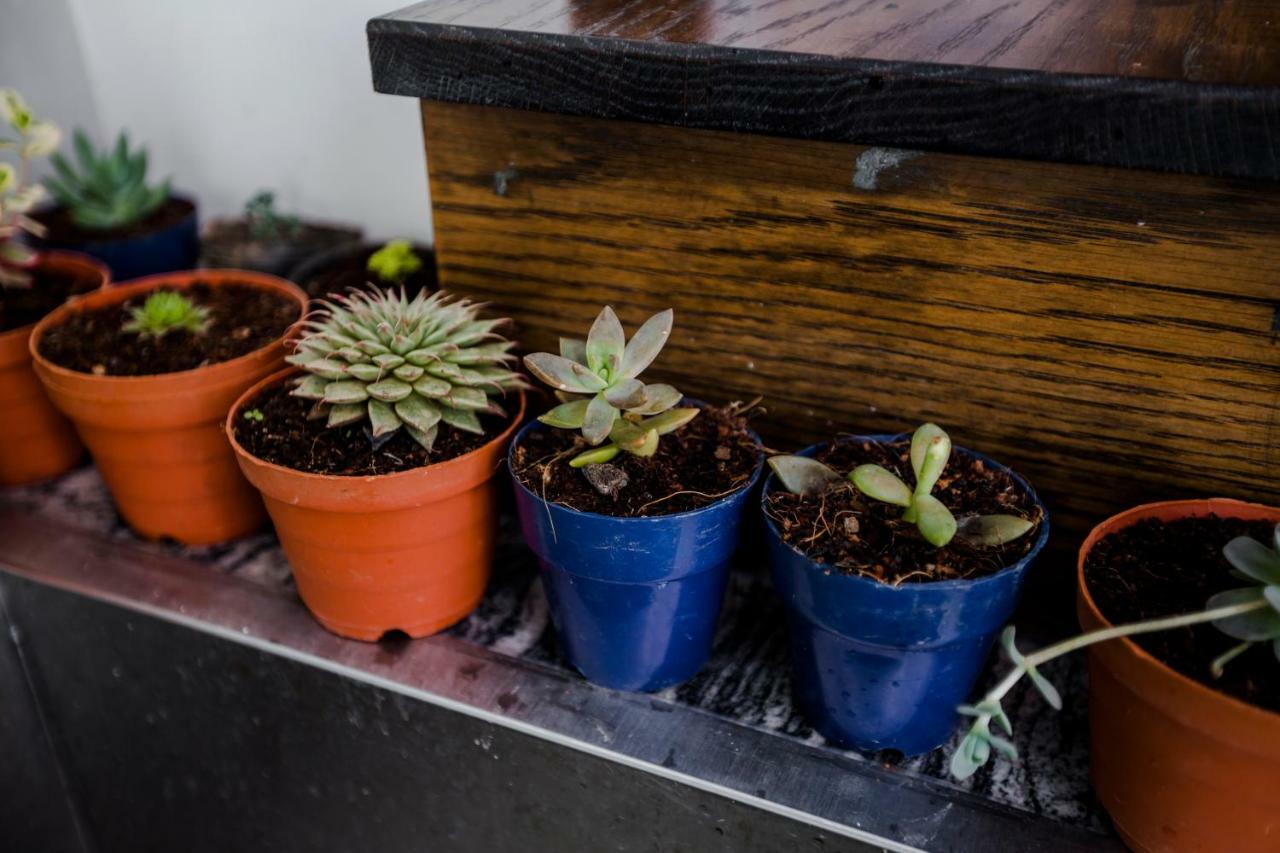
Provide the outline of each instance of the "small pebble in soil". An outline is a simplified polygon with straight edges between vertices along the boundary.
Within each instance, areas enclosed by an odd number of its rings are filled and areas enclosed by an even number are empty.
[[[583,474],[593,487],[601,494],[616,500],[619,492],[629,484],[629,478],[625,471],[617,466],[606,463],[589,465],[581,469]]]

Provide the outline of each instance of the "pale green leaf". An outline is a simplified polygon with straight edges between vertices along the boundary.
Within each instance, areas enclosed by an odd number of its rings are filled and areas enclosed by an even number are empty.
[[[958,519],[956,536],[974,545],[989,547],[999,546],[1015,540],[1030,531],[1035,525],[1031,520],[1011,515],[976,515]]]
[[[825,490],[828,485],[841,479],[838,473],[823,463],[808,457],[791,455],[781,455],[768,458],[768,463],[787,491],[801,495],[816,495]]]
[[[949,543],[956,533],[957,523],[950,510],[932,495],[922,494],[914,497],[913,504],[917,514],[915,522],[920,532],[925,539],[936,547],[942,547]]]
[[[368,399],[369,395],[364,384],[357,381],[335,381],[328,383],[325,387],[323,399],[325,403],[334,404],[352,404],[361,403]]]
[[[951,450],[951,442],[949,437],[937,424],[927,423],[917,429],[913,435],[910,452],[910,456],[916,479],[915,495],[930,494],[948,461]]]
[[[640,424],[641,429],[654,429],[660,435],[670,434],[688,423],[696,417],[700,410],[692,407],[684,408],[670,409],[655,416],[644,419]]]
[[[674,314],[670,308],[649,318],[636,332],[626,345],[622,358],[620,375],[626,378],[634,378],[639,376],[656,358],[664,346],[672,329]]]
[[[1234,568],[1250,578],[1266,584],[1280,584],[1280,554],[1249,536],[1241,536],[1233,539],[1224,546],[1223,555]]]
[[[441,407],[415,393],[393,404],[397,415],[404,423],[412,427],[420,433],[424,434],[434,429],[442,417]]]
[[[574,468],[579,468],[593,464],[601,464],[610,461],[620,453],[621,449],[615,443],[587,450],[570,460],[569,465]]]
[[[586,342],[586,352],[587,366],[591,372],[598,374],[605,373],[610,380],[618,377],[623,357],[625,341],[624,331],[613,309],[606,305],[599,313],[590,330]]]
[[[620,409],[629,409],[643,404],[646,398],[645,387],[638,379],[620,379],[603,392],[606,399],[613,406]]]
[[[644,386],[644,401],[633,407],[628,407],[627,411],[644,416],[660,414],[678,405],[684,397],[676,388],[668,384],[658,383]]]
[[[359,404],[342,404],[329,407],[326,426],[331,428],[345,426],[359,421],[365,418],[367,413],[366,406]]]
[[[582,434],[588,443],[595,445],[602,443],[608,436],[619,413],[602,395],[597,395],[590,400],[584,414]]]
[[[1254,641],[1272,640],[1280,637],[1280,612],[1272,608],[1261,587],[1249,587],[1225,591],[1212,596],[1206,604],[1206,609],[1210,610],[1227,607],[1265,602],[1269,605],[1233,616],[1214,620],[1213,625],[1231,637],[1241,640]]]
[[[548,385],[559,390],[574,393],[594,394],[604,389],[607,383],[585,366],[561,357],[547,353],[534,353],[524,357],[524,364],[533,375]]]
[[[584,399],[564,403],[548,411],[537,419],[541,422],[551,427],[566,429],[580,429],[583,424],[589,401]]]
[[[372,434],[376,438],[393,432],[401,427],[402,422],[388,403],[378,399],[369,399],[367,410],[372,429]]]
[[[441,408],[441,415],[442,421],[460,430],[477,434],[483,434],[484,430],[475,412],[468,410]]]
[[[559,340],[560,355],[564,358],[585,366],[587,362],[586,351],[586,342],[580,339],[576,339],[561,337]]]
[[[900,506],[909,507],[912,503],[912,493],[908,486],[897,476],[881,466],[872,464],[865,464],[857,467],[848,477],[862,493],[874,499]]]
[[[388,377],[379,382],[367,385],[366,389],[369,396],[383,402],[392,403],[404,399],[414,392],[411,385],[393,377]]]

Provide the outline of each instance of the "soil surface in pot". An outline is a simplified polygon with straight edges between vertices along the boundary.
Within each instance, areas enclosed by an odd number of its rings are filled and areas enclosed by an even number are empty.
[[[1231,567],[1222,554],[1223,545],[1238,536],[1249,536],[1263,543],[1272,542],[1273,523],[1207,516],[1164,522],[1148,518],[1098,540],[1085,559],[1085,580],[1097,608],[1114,625],[1204,610],[1207,600],[1216,593],[1249,585],[1231,574]],[[1269,643],[1258,643],[1226,665],[1222,678],[1213,679],[1209,663],[1239,642],[1209,624],[1131,637],[1135,643],[1176,671],[1211,688],[1265,709],[1280,712],[1280,667]]]
[[[942,548],[935,548],[922,537],[914,524],[901,520],[903,508],[867,498],[845,478],[820,495],[804,497],[776,489],[767,498],[766,511],[779,528],[783,539],[815,561],[825,563],[849,575],[861,575],[891,584],[981,578],[1011,565],[1032,551],[1039,526],[1014,541],[998,547],[973,546],[958,536]],[[957,447],[932,493],[958,518],[974,514],[1011,514],[1040,521],[1038,506],[1005,471],[993,469]],[[821,450],[815,457],[845,476],[860,464],[876,463],[897,474],[908,485],[914,487],[915,480],[909,457],[910,439],[887,443],[840,440]]]
[[[69,297],[87,292],[97,287],[101,280],[96,277],[83,278],[60,271],[43,270],[38,267],[32,271],[33,281],[29,288],[7,287],[0,294],[0,332],[5,332],[35,323],[65,302]]]
[[[248,221],[241,219],[214,221],[201,239],[202,262],[205,266],[228,268],[258,268],[255,264],[277,267],[283,262],[293,262],[308,254],[321,251],[339,243],[358,239],[359,233],[352,229],[301,222],[289,235],[277,240],[255,238]]]
[[[308,419],[313,402],[289,395],[294,383],[291,378],[265,388],[242,407],[235,425],[235,437],[242,447],[258,459],[305,473],[350,476],[384,475],[415,469],[461,456],[490,442],[512,422],[510,417],[481,415],[480,420],[485,429],[485,435],[477,435],[441,424],[433,450],[429,453],[403,430],[399,430],[375,450],[363,422],[343,427],[327,428],[324,418]],[[244,417],[244,413],[262,413],[262,419]]]
[[[200,281],[179,291],[209,311],[210,324],[205,332],[172,331],[157,339],[121,330],[135,308],[141,306],[152,291],[135,296],[124,302],[88,311],[73,312],[67,321],[43,334],[38,344],[41,355],[55,364],[74,371],[113,376],[141,376],[183,371],[237,358],[265,346],[281,336],[299,317],[299,304],[285,295],[244,284],[228,283],[215,286]]]
[[[609,463],[576,469],[567,464],[571,458],[589,447],[577,431],[560,429],[535,430],[525,435],[513,455],[518,479],[534,493],[575,510],[619,517],[658,516],[700,509],[739,490],[749,482],[760,460],[762,451],[748,430],[746,420],[735,408],[707,406],[683,428],[660,438],[657,452],[649,459],[622,452]]]
[[[139,221],[120,227],[106,230],[96,230],[83,228],[72,221],[70,209],[61,206],[35,214],[33,218],[46,227],[47,233],[43,239],[49,243],[60,244],[123,240],[152,234],[174,226],[192,213],[194,206],[190,201],[172,197],[150,214]]]
[[[366,289],[371,282],[379,287],[386,287],[387,283],[380,280],[367,269],[368,258],[381,247],[370,247],[358,252],[354,252],[334,261],[323,269],[298,284],[312,299],[322,298],[331,293],[345,293],[351,288]],[[403,283],[408,297],[412,298],[419,292],[424,290],[429,294],[437,290],[437,283],[434,253],[415,246],[414,250],[423,263],[422,268],[407,277]]]

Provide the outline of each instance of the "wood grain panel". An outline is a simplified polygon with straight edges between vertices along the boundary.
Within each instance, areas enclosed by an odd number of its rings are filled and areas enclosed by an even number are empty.
[[[517,319],[526,347],[551,350],[560,334],[582,335],[602,303],[612,303],[629,329],[664,306],[676,309],[676,331],[654,370],[691,394],[718,401],[765,395],[769,412],[761,427],[772,446],[789,450],[840,432],[905,431],[926,418],[946,425],[958,442],[1005,460],[1032,478],[1052,508],[1059,547],[1072,548],[1089,525],[1121,507],[1153,499],[1211,494],[1280,502],[1280,348],[1280,189],[1273,185],[895,151],[554,116],[501,109],[423,104],[441,279],[446,287],[491,301]]]
[[[823,0],[429,0],[369,22],[368,33],[374,85],[381,92],[445,101],[802,138],[1225,176],[1280,179],[1280,7],[1260,0]]]

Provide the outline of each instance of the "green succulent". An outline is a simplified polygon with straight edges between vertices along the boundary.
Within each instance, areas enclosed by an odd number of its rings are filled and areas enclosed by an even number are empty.
[[[244,215],[251,236],[254,240],[271,243],[281,242],[296,237],[301,229],[301,221],[295,216],[278,213],[275,208],[275,196],[273,192],[265,190],[257,193],[245,204]]]
[[[913,523],[928,542],[936,547],[946,546],[956,535],[974,545],[995,546],[1015,540],[1030,531],[1035,525],[1034,521],[1014,515],[969,515],[959,520],[931,493],[949,460],[952,446],[949,436],[936,424],[926,423],[916,430],[911,440],[910,458],[916,481],[915,489],[910,488],[895,474],[879,465],[869,464],[859,465],[847,477],[860,492],[876,500],[904,507],[903,520]],[[828,466],[809,457],[797,456],[775,456],[768,460],[786,490],[799,494],[817,494],[842,477]]]
[[[384,282],[390,284],[402,283],[406,278],[422,268],[423,262],[413,250],[409,240],[392,240],[371,255],[366,264],[368,270],[376,275]]]
[[[147,186],[147,152],[142,147],[130,153],[127,135],[122,131],[112,149],[97,154],[84,131],[77,129],[72,138],[79,165],[78,172],[64,156],[56,155],[51,159],[58,176],[45,179],[45,184],[58,202],[68,210],[73,224],[89,230],[108,230],[127,226],[140,221],[159,208],[169,198],[170,188],[168,179],[158,186]]]
[[[210,322],[208,309],[198,305],[179,292],[160,290],[150,294],[141,305],[130,310],[130,319],[121,326],[122,330],[146,337],[159,339],[169,332],[181,330],[194,334],[201,334],[207,331]]]
[[[952,756],[950,771],[956,778],[965,779],[987,762],[994,752],[1016,760],[1018,752],[1012,743],[990,731],[993,720],[1008,736],[1013,734],[1012,723],[1002,707],[1002,699],[1026,675],[1051,707],[1060,711],[1063,702],[1057,689],[1037,670],[1041,664],[1091,644],[1131,635],[1157,632],[1209,622],[1228,636],[1241,641],[1209,664],[1212,676],[1221,677],[1225,665],[1256,643],[1269,643],[1276,658],[1280,661],[1280,525],[1275,527],[1270,545],[1242,535],[1224,545],[1223,555],[1233,568],[1234,575],[1253,584],[1213,595],[1202,611],[1106,628],[1064,640],[1027,656],[1016,648],[1014,627],[1010,624],[1001,635],[1001,646],[1015,667],[976,704],[959,706],[958,713],[976,718]]]
[[[629,341],[612,307],[605,306],[595,320],[585,341],[561,338],[559,355],[541,352],[525,356],[524,363],[532,374],[556,390],[563,403],[537,418],[543,423],[557,428],[578,430],[592,448],[569,461],[574,468],[608,461],[623,451],[642,457],[652,456],[657,450],[659,437],[677,430],[698,415],[697,408],[676,408],[683,395],[669,384],[643,384],[637,377],[653,362],[665,344],[673,324],[673,312],[669,309],[648,319]]]
[[[31,286],[32,278],[28,271],[38,259],[37,252],[16,239],[22,231],[38,237],[44,235],[44,228],[27,214],[43,197],[44,187],[26,181],[33,158],[49,155],[60,143],[60,131],[53,123],[37,119],[19,93],[10,89],[0,89],[0,118],[8,127],[7,131],[0,127],[0,133],[12,132],[14,136],[0,135],[0,151],[16,151],[16,163],[0,161],[0,288],[23,288]]]
[[[432,450],[440,423],[475,434],[485,433],[479,413],[505,414],[495,397],[527,387],[522,377],[511,369],[513,343],[494,331],[508,319],[478,319],[479,305],[439,293],[407,299],[404,291],[380,290],[332,297],[304,326],[304,332],[288,362],[301,367],[308,374],[299,379],[292,395],[315,401],[314,417],[326,417],[329,428],[353,424],[367,419],[375,443],[402,428],[425,449]]]

